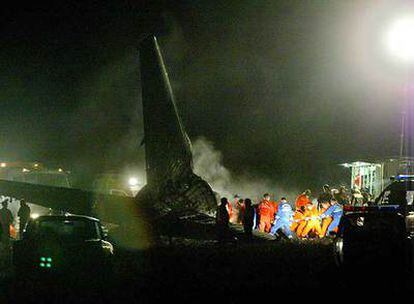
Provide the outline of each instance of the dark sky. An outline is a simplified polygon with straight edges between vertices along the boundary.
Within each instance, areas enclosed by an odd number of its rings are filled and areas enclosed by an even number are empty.
[[[139,145],[143,135],[141,113],[137,43],[142,34],[161,26],[164,34],[160,39],[184,123],[191,138],[206,137],[223,153],[225,166],[236,174],[260,175],[278,183],[316,186],[337,177],[337,162],[370,157],[378,158],[397,154],[403,83],[402,69],[385,54],[380,36],[388,21],[398,14],[398,1],[243,1],[166,1],[156,4],[152,1],[86,1],[57,1],[53,4],[22,6],[17,3],[2,9],[0,25],[0,157],[5,160],[27,160],[40,161],[53,166],[63,166],[86,176],[105,171],[142,167],[144,154]],[[163,10],[164,22],[156,18]],[[403,12],[408,1],[401,1]]]

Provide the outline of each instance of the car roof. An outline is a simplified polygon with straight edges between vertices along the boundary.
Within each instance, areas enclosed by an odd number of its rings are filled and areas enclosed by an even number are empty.
[[[414,180],[408,179],[401,179],[403,180],[398,180],[394,181],[384,189],[385,191],[390,190],[397,190],[397,191],[401,190],[405,190],[414,191]]]
[[[100,222],[100,220],[96,218],[88,216],[82,215],[67,214],[65,215],[44,215],[40,216],[33,220],[34,221],[53,220],[59,221],[60,220],[85,220],[89,221]]]

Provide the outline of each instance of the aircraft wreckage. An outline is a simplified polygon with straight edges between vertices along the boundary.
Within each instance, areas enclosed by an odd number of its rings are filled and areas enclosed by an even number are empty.
[[[155,36],[151,35],[141,41],[139,49],[142,94],[147,183],[141,191],[134,197],[127,197],[99,194],[94,192],[71,188],[63,188],[4,180],[0,180],[0,194],[11,197],[23,198],[27,201],[56,211],[95,216],[108,223],[114,223],[127,229],[139,226],[139,234],[146,235],[157,233],[154,223],[172,215],[197,213],[210,211],[216,208],[217,204],[216,196],[208,183],[194,173],[190,139],[187,135],[179,115],[174,96],[160,48]]]

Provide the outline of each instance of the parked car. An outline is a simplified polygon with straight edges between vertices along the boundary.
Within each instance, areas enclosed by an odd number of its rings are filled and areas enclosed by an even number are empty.
[[[410,272],[413,270],[414,250],[414,175],[405,175],[398,177],[387,187],[383,191],[375,201],[366,206],[354,207],[356,206],[345,206],[338,233],[334,241],[334,250],[335,260],[338,265],[348,267],[373,264],[380,265],[383,267],[389,266],[394,269],[398,269]]]
[[[35,219],[31,219],[25,229],[22,239],[14,242],[13,247],[13,263],[17,273],[21,274],[36,273],[63,273],[76,275],[80,273],[86,273],[91,274],[110,271],[112,262],[113,250],[113,245],[106,240],[106,234],[99,220],[91,217],[76,215],[49,215],[45,216],[40,216]]]

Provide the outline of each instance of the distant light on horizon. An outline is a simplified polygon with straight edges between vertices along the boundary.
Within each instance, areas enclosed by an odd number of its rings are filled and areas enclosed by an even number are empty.
[[[406,16],[402,18],[397,20],[392,23],[390,28],[386,36],[386,43],[389,50],[392,55],[403,61],[407,63],[414,63],[414,15],[412,16]]]
[[[139,182],[138,178],[134,177],[130,177],[128,181],[129,186],[134,187],[134,186],[138,186]]]

